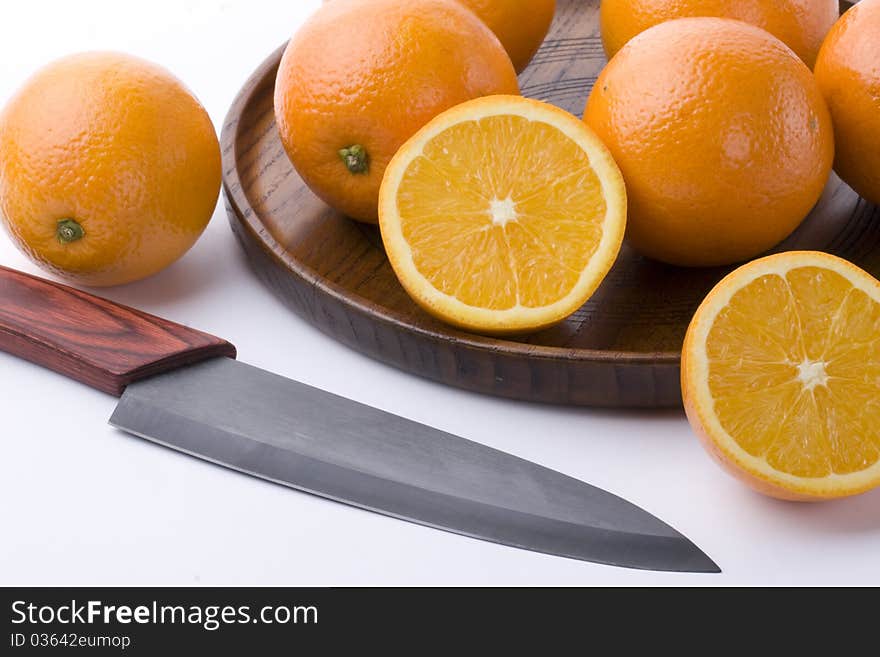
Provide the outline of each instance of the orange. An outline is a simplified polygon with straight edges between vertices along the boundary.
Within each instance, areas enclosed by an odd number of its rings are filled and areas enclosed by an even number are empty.
[[[556,5],[555,0],[457,0],[471,9],[492,29],[507,51],[517,71],[522,72],[534,56],[548,34],[555,13]]]
[[[714,17],[738,19],[765,29],[788,45],[808,66],[812,67],[824,37],[840,15],[838,0],[602,0],[600,16],[601,32],[604,47],[609,59],[618,52],[628,41],[648,28],[668,20],[687,17]]]
[[[848,11],[833,28],[822,48],[816,67],[816,77],[832,116],[837,147],[835,166],[837,173],[861,195],[880,205],[880,0],[864,0]]]
[[[74,55],[57,61],[36,73],[11,99],[0,116],[0,212],[15,243],[37,264],[57,275],[85,285],[104,286],[127,283],[154,274],[179,258],[197,241],[212,215],[219,195],[221,173],[220,150],[212,122],[202,106],[182,83],[161,67],[125,54],[99,52]]]
[[[596,289],[615,260],[624,236],[626,201],[623,179],[608,150],[581,121],[559,108],[517,96],[497,96],[470,101],[439,115],[402,147],[388,167],[381,190],[379,213],[383,241],[391,264],[405,290],[424,310],[457,327],[485,333],[522,333],[555,324],[579,308]]]
[[[755,261],[736,270],[711,291],[695,314],[684,343],[682,366],[682,389],[689,421],[711,455],[740,479],[762,493],[790,500],[816,500],[857,494],[880,485],[880,282],[845,260],[818,252],[787,252]]]
[[[782,42],[759,28],[735,20],[714,18],[685,18],[662,23],[638,35],[615,56],[598,78],[587,103],[585,119],[610,149],[624,175],[629,195],[628,241],[643,254],[671,264],[689,266],[722,265],[747,260],[776,245],[799,225],[819,198],[830,175],[834,148],[830,116],[811,72]]]
[[[488,27],[455,0],[421,0],[412,3],[395,0],[335,0],[322,6],[291,39],[280,64],[275,89],[275,114],[282,142],[294,167],[312,191],[337,210],[359,220],[376,223],[379,189],[386,166],[399,147],[427,122],[446,109],[472,98],[499,93],[518,93],[517,75],[502,45]]]

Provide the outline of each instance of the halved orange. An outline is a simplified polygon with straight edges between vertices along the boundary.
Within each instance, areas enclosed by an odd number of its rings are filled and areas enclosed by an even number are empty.
[[[380,194],[379,216],[383,241],[393,269],[410,296],[428,312],[453,325],[478,332],[507,333],[531,331],[557,323],[579,308],[594,292],[616,259],[625,232],[626,196],[622,176],[608,150],[588,127],[569,113],[547,104],[517,96],[492,96],[464,103],[436,117],[401,148],[386,170]]]
[[[759,491],[772,496],[794,500],[815,500],[855,495],[880,485],[880,282],[851,263],[823,252],[788,252],[760,259],[735,270],[709,294],[693,318],[683,347],[682,386],[688,419],[710,453],[734,474]]]

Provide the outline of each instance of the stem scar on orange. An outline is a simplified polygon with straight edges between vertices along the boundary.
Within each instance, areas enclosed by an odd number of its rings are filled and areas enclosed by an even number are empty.
[[[216,134],[208,114],[188,89],[164,68],[121,53],[95,52],[68,56],[37,72],[11,99],[0,116],[0,213],[15,243],[40,266],[57,275],[88,286],[107,286],[127,283],[152,275],[178,259],[197,241],[214,212],[221,184],[221,156]]]
[[[334,0],[323,5],[289,41],[278,70],[274,99],[275,115],[282,143],[295,169],[312,191],[333,208],[358,220],[376,223],[379,189],[386,166],[401,145],[436,115],[462,102],[489,94],[519,94],[515,69],[499,40],[475,14],[454,0],[421,0],[412,3],[393,0]]]

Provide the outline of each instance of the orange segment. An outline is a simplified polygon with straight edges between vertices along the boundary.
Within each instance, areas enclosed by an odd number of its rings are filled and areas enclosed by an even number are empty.
[[[418,304],[445,321],[471,330],[499,333],[533,330],[556,323],[581,306],[601,282],[617,255],[624,233],[626,202],[622,178],[608,151],[587,127],[570,114],[549,105],[515,96],[496,96],[465,103],[437,117],[400,150],[387,170],[380,197],[380,223],[387,254],[402,284]]]
[[[697,312],[688,332],[683,353],[682,385],[688,417],[700,437],[725,466],[762,492],[789,499],[818,499],[855,494],[880,485],[880,282],[844,260],[818,252],[792,252],[761,259],[738,269],[712,291]]]

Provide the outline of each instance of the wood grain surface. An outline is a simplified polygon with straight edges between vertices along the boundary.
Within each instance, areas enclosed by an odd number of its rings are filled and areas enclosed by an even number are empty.
[[[646,260],[625,247],[615,267],[593,298],[570,318],[555,328],[516,339],[495,339],[457,331],[428,316],[411,301],[397,281],[384,254],[377,229],[351,221],[328,208],[307,189],[289,163],[275,129],[272,101],[274,78],[282,52],[280,47],[259,67],[245,85],[230,110],[223,129],[224,189],[230,221],[258,276],[292,309],[323,331],[363,353],[410,372],[465,389],[530,401],[609,407],[669,407],[681,404],[679,381],[680,350],[687,325],[703,297],[729,269],[681,269]],[[598,31],[598,0],[561,0],[551,35],[521,78],[523,94],[553,103],[580,116],[593,83],[605,62]],[[880,213],[834,176],[819,203],[798,231],[778,249],[821,249],[847,258],[880,276]]]
[[[215,356],[235,357],[235,348],[224,340],[62,285],[0,266],[0,349],[116,396],[120,396],[128,383]]]

